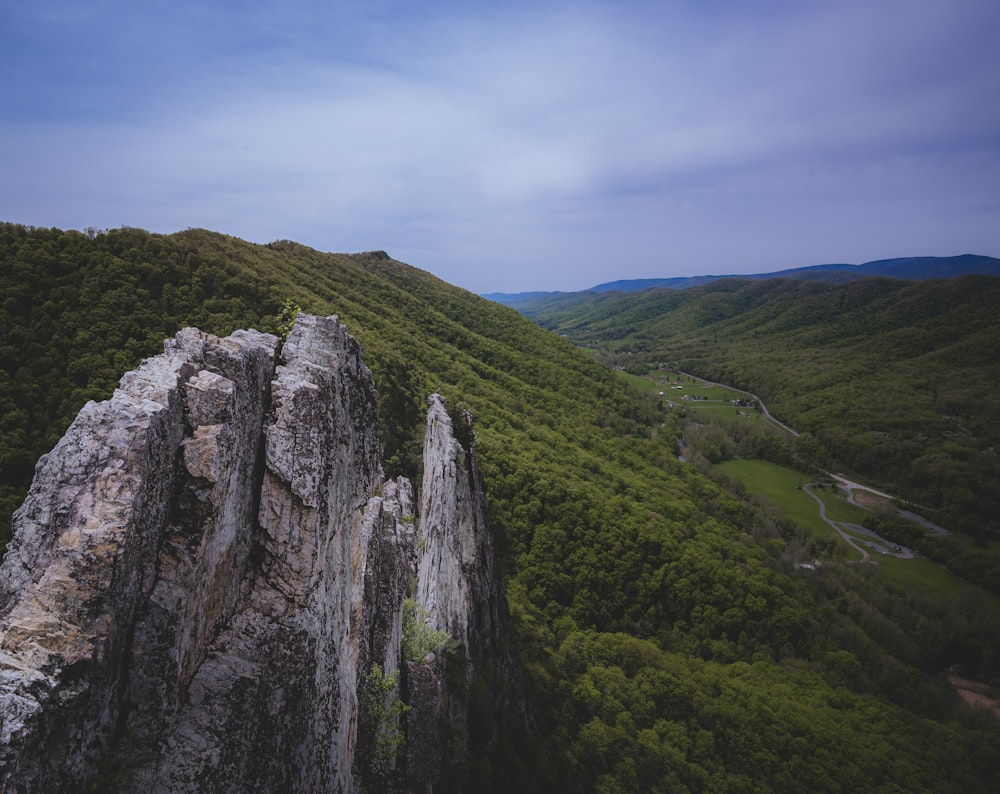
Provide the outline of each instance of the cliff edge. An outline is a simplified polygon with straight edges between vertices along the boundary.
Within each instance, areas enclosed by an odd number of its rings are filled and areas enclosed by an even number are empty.
[[[391,757],[392,781],[421,789],[434,784],[441,773],[443,738],[434,733],[444,701],[452,725],[461,721],[461,700],[447,700],[441,666],[401,658],[405,600],[413,594],[428,624],[446,634],[470,671],[496,644],[506,613],[475,463],[474,436],[464,427],[461,445],[439,394],[430,398],[419,505],[410,481],[385,479],[379,445],[375,385],[358,344],[336,318],[301,314],[280,352],[275,336],[244,330],[222,339],[187,328],[165,343],[165,351],[126,375],[110,400],[85,406],[56,447],[39,461],[29,495],[14,516],[14,537],[0,570],[0,777],[5,791],[74,791],[94,785],[116,791],[227,791],[352,792],[367,782],[357,764],[360,712],[358,691],[374,673],[416,695],[406,724],[379,726],[379,737],[399,730],[424,752]],[[387,706],[401,695],[398,686],[386,695]]]

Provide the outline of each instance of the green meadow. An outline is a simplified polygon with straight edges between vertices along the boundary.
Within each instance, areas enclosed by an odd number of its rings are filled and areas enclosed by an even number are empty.
[[[736,459],[717,464],[712,468],[743,484],[750,493],[768,498],[790,519],[816,537],[835,534],[838,547],[844,550],[848,559],[858,560],[858,553],[847,545],[820,516],[817,503],[802,487],[810,481],[809,476],[790,468],[759,460]],[[890,556],[879,556],[877,561],[887,582],[913,593],[921,592],[947,596],[982,590],[963,581],[927,558],[903,559]],[[868,511],[850,503],[837,491],[812,489],[826,504],[827,516],[834,521],[863,524]],[[984,594],[1000,608],[1000,599]]]
[[[769,498],[790,518],[803,527],[817,533],[826,533],[831,528],[820,519],[816,503],[808,494],[802,490],[802,486],[810,482],[809,476],[786,467],[760,460],[735,459],[716,464],[712,469],[742,483],[750,493]]]

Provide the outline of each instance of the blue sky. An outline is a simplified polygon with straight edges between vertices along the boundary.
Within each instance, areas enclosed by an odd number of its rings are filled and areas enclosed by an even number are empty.
[[[6,94],[0,106],[0,220],[64,228],[136,226],[162,233],[200,226],[257,242],[291,238],[324,251],[386,250],[393,256],[473,291],[575,290],[613,279],[770,271],[804,265],[918,255],[1000,254],[1000,3],[992,0],[733,0],[569,2],[309,2],[0,0],[0,69]]]

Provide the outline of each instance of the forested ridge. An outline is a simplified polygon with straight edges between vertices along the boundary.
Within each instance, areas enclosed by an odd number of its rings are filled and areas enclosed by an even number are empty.
[[[654,401],[632,392],[607,368],[522,316],[376,252],[328,255],[285,240],[260,246],[199,229],[163,236],[129,228],[85,233],[0,224],[0,465],[5,517],[23,496],[36,458],[50,448],[86,400],[107,398],[121,375],[185,325],[222,335],[242,326],[274,331],[286,301],[314,314],[337,314],[362,343],[379,390],[383,440],[392,472],[414,475],[426,394],[435,389],[473,411],[493,530],[498,534],[514,621],[513,644],[524,670],[522,701],[534,728],[527,733],[487,721],[473,722],[462,780],[446,781],[443,789],[608,792],[804,791],[989,792],[1000,773],[1000,729],[994,716],[962,705],[941,673],[955,663],[988,682],[995,679],[1000,637],[996,600],[980,591],[948,603],[886,587],[876,569],[827,559],[818,571],[798,568],[806,542],[796,527],[738,498],[678,458],[679,419]],[[691,340],[713,348],[712,329],[728,308],[690,305],[685,316]],[[716,287],[724,303],[752,298]],[[803,300],[825,286],[804,284]],[[773,323],[789,322],[776,310]]]
[[[995,419],[1000,412],[1000,358],[995,354],[1000,344],[1000,277],[968,276],[954,279],[913,282],[871,278],[836,286],[781,278],[767,281],[726,280],[681,292],[656,288],[638,293],[581,293],[534,301],[518,308],[534,320],[583,344],[596,344],[612,362],[638,372],[665,361],[701,376],[755,392],[778,418],[816,440],[816,465],[852,473],[920,506],[946,527],[979,537],[1000,537],[1000,427]]]

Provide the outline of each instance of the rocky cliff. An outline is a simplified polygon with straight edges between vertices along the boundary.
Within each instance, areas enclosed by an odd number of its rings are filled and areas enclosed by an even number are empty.
[[[432,626],[448,633],[472,659],[491,656],[490,640],[495,636],[494,628],[504,613],[500,602],[493,539],[486,526],[486,504],[479,477],[471,414],[459,410],[454,421],[447,411],[443,396],[433,394],[429,401],[424,447],[424,472],[420,506],[419,543],[421,551],[417,573],[417,598],[428,612]],[[462,424],[456,433],[455,421]]]
[[[359,346],[337,319],[300,315],[279,355],[277,338],[249,330],[221,339],[187,328],[165,344],[165,351],[125,376],[111,400],[86,405],[59,444],[39,462],[29,496],[15,515],[15,535],[0,569],[0,778],[6,791],[72,791],[94,784],[116,791],[252,791],[350,792],[364,782],[355,763],[359,719],[358,688],[375,666],[389,676],[398,669],[415,703],[408,720],[411,744],[424,750],[401,757],[398,777],[417,789],[435,784],[441,768],[440,713],[461,723],[461,699],[448,701],[441,663],[401,660],[404,600],[413,589],[429,622],[450,635],[470,676],[495,643],[505,614],[475,461],[474,436],[465,427],[457,434],[440,395],[429,400],[419,512],[413,487],[406,479],[385,480],[378,441],[375,387]]]

